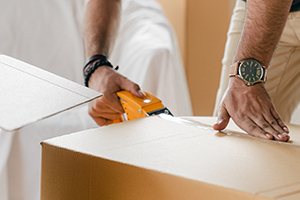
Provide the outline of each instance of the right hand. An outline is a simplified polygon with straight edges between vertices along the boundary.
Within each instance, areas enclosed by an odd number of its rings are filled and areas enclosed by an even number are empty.
[[[130,92],[134,95],[140,98],[146,97],[140,88],[138,84],[134,83],[111,68],[107,66],[100,66],[91,76],[89,82],[89,87],[104,94],[100,97],[89,103],[89,112],[90,116],[94,119],[97,124],[101,126],[111,124],[114,120],[119,119],[124,112],[116,93],[121,90],[126,90]]]
[[[259,83],[252,86],[246,86],[242,80],[236,77],[231,77],[229,81],[229,85],[224,95],[220,105],[219,110],[217,122],[213,127],[216,130],[221,130],[225,129],[229,122],[230,116],[238,126],[249,134],[253,136],[268,139],[274,139],[278,141],[288,141],[290,138],[288,129],[281,119],[274,106],[265,88],[263,83]]]

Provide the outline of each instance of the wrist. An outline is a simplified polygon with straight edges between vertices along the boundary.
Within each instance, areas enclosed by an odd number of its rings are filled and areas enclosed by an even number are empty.
[[[85,68],[90,65],[94,63],[95,61],[102,60],[108,60],[108,57],[102,54],[95,54],[91,56],[86,60],[84,68]]]
[[[252,90],[258,87],[260,88],[262,88],[260,87],[265,88],[265,84],[263,82],[259,83],[256,84],[250,87],[246,85],[244,81],[241,79],[237,77],[230,77],[229,80],[228,84],[228,88],[230,88],[230,90],[244,92],[251,90]]]
[[[266,81],[267,68],[259,63],[257,60],[253,59],[248,59],[246,60],[238,61],[233,64],[230,66],[229,77],[236,77],[244,81],[244,84],[248,86],[252,86],[258,83],[265,83]]]
[[[89,80],[91,76],[98,68],[103,66],[107,66],[111,68],[113,68],[113,65],[109,62],[107,57],[103,55],[99,54],[96,54],[87,59],[86,63],[83,69],[84,80],[86,88],[87,87],[89,87]]]
[[[108,78],[115,72],[111,67],[107,66],[102,66],[98,68],[91,74],[91,75],[88,81],[88,87],[97,91],[103,92],[104,90],[101,88],[105,87],[105,84]],[[108,83],[110,82],[109,80]]]

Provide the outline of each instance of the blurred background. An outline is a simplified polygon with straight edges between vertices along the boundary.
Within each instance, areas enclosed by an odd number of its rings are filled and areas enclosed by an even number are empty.
[[[219,79],[222,65],[221,65],[226,39],[226,35],[229,25],[231,15],[235,2],[234,0],[220,1],[181,0],[157,0],[163,7],[168,18],[172,24],[175,30],[177,35],[188,82],[194,115],[199,116],[208,116],[212,115],[214,107],[215,99],[219,83]]]
[[[219,84],[219,80],[222,66],[221,62],[223,56],[226,39],[226,35],[229,25],[232,12],[235,5],[235,0],[217,1],[191,0],[156,0],[162,5],[166,15],[172,24],[176,32],[179,42],[180,49],[185,68],[192,104],[193,112],[195,116],[212,116],[215,103],[215,99]],[[300,107],[298,106],[291,119],[291,123],[300,124]]]

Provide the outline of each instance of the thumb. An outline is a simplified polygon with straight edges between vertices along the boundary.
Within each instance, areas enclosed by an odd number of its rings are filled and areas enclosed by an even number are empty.
[[[134,96],[141,98],[144,98],[146,96],[144,92],[141,89],[139,85],[135,83],[124,77],[124,79],[122,81],[121,85],[121,89],[131,92]]]
[[[214,131],[215,130],[220,130],[218,131],[225,129],[227,126],[229,122],[230,117],[226,109],[222,104],[220,110],[219,108],[218,117],[216,122],[213,126]]]

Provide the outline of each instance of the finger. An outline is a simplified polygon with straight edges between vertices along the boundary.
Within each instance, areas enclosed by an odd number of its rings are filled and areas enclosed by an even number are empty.
[[[267,115],[269,116],[264,116],[265,120],[269,123],[271,127],[279,133],[283,133],[285,132],[283,128],[280,126],[278,122],[282,120],[279,119],[281,118],[277,119],[272,115]]]
[[[277,121],[272,117],[274,116],[268,116],[269,119],[267,119],[263,116],[259,116],[261,117],[255,118],[255,122],[261,129],[267,133],[271,134],[275,139],[275,140],[280,141],[286,141],[287,139],[286,134],[281,134],[285,132],[281,129],[277,123]],[[275,128],[275,126],[278,129],[277,131]],[[270,123],[268,122],[271,121]]]
[[[225,129],[229,122],[230,117],[226,109],[222,104],[219,109],[218,114],[217,122],[213,125],[213,129],[216,130],[220,130],[218,131]]]
[[[119,118],[121,115],[121,113],[117,112],[109,107],[107,106],[106,106],[101,105],[97,107],[93,106],[90,106],[89,109],[89,114],[94,117],[100,117],[114,120]]]
[[[114,121],[110,120],[104,118],[92,117],[96,123],[100,126],[108,125],[114,123],[112,122]]]
[[[120,84],[122,89],[130,92],[135,96],[140,98],[144,98],[146,96],[144,92],[141,89],[139,85],[135,83],[124,77],[123,77]]]
[[[281,118],[275,109],[271,109],[271,113],[276,120],[278,125],[282,128],[284,132],[289,133],[289,129],[288,128],[283,122],[281,119]]]
[[[103,113],[97,113],[90,115],[96,118],[104,118],[108,120],[115,120],[120,118],[121,116],[121,114],[117,113],[105,113],[101,112]]]
[[[288,136],[288,132],[284,131],[289,129],[285,128],[285,129],[279,124],[283,124],[283,126],[285,126],[280,118],[275,119],[277,118],[274,117],[276,116],[279,117],[279,116],[275,111],[275,116],[271,113],[270,114],[272,115],[265,116],[266,121],[271,125],[269,126],[277,132],[274,132],[274,134],[270,132],[270,133],[275,136],[275,139],[279,141],[288,141],[290,137]],[[266,129],[265,129],[264,130],[268,132],[270,131]],[[277,135],[274,135],[275,133]]]
[[[278,126],[285,132],[281,132],[281,134],[285,140],[284,140],[285,142],[289,141],[290,137],[288,134],[289,134],[289,130],[288,128],[283,122],[280,117],[275,108],[273,108],[272,110],[271,108],[271,113],[276,121],[277,121]]]
[[[96,103],[95,103],[90,106],[92,110],[91,110],[93,114],[100,113],[118,113],[118,112],[110,108],[110,106],[106,105],[103,103],[98,102]]]
[[[100,97],[95,103],[94,101],[94,106],[93,106],[96,111],[101,112],[115,112],[121,114],[125,113],[124,112],[123,108],[116,94],[114,93],[105,93],[104,96]]]
[[[270,134],[261,129],[259,125],[258,125],[253,121],[249,118],[248,117],[242,120],[235,120],[238,125],[239,123],[240,128],[247,132],[250,135],[255,136],[253,137],[258,137],[271,140],[274,138],[273,135]]]

